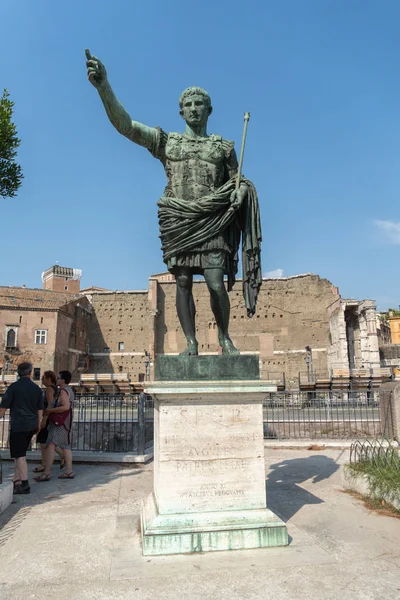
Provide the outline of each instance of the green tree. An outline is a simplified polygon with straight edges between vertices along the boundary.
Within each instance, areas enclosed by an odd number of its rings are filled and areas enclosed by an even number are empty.
[[[21,167],[15,161],[17,150],[21,142],[17,135],[17,130],[12,120],[14,102],[10,101],[8,91],[5,89],[0,100],[0,195],[4,198],[11,197],[15,197],[22,181],[23,175]]]

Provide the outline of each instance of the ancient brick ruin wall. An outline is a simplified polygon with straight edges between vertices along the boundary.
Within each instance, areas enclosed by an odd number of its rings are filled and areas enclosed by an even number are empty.
[[[128,292],[92,293],[89,298],[92,306],[92,315],[89,326],[88,335],[91,356],[89,372],[107,373],[116,372],[129,372],[132,379],[137,380],[140,374],[145,373],[145,358],[144,351],[148,350],[153,338],[153,317],[147,291]],[[119,349],[121,341],[124,345],[124,350]]]
[[[380,347],[380,350],[381,358],[385,360],[395,359],[399,364],[400,362],[400,344],[388,344]]]
[[[72,374],[74,379],[78,378],[79,374],[79,368],[82,367],[85,371],[89,366],[88,360],[83,360],[87,353],[88,345],[88,334],[91,321],[91,308],[86,298],[80,298],[79,301],[72,302],[65,306],[63,310],[58,313],[57,330],[54,365],[55,372],[67,368]]]
[[[24,359],[31,360],[40,370],[68,368],[77,376],[79,369],[91,373],[129,372],[133,381],[146,372],[145,349],[153,357],[159,353],[179,353],[185,348],[185,340],[176,314],[175,299],[175,281],[160,281],[150,278],[148,291],[116,292],[94,292],[66,303],[59,312],[51,311],[8,309],[0,311],[1,322],[5,325],[18,325],[18,345],[24,349],[24,355],[12,355],[12,362],[16,365]],[[260,293],[256,315],[251,319],[247,318],[239,280],[230,295],[231,303],[230,331],[233,340],[241,352],[259,352],[263,378],[279,378],[284,371],[288,380],[297,381],[298,371],[306,372],[305,346],[312,347],[314,371],[328,373],[327,350],[330,344],[329,329],[329,308],[340,298],[337,289],[328,281],[312,274],[290,278],[264,280]],[[208,290],[203,280],[194,282],[194,294],[197,311],[196,322],[200,353],[215,353],[219,352],[216,324],[211,313]],[[34,344],[35,329],[47,329],[47,345]],[[0,327],[0,345],[4,348],[6,327]],[[89,348],[90,362],[82,364]],[[122,341],[124,345],[123,350],[118,347]]]
[[[379,347],[380,357],[380,363],[382,367],[393,367],[397,369],[400,367],[400,344],[386,344]]]
[[[92,310],[86,298],[80,298],[79,300],[69,305],[69,312],[73,317],[73,322],[70,331],[68,344],[70,349],[74,349],[81,353],[86,353],[88,344],[88,332],[91,319],[91,314]]]
[[[231,305],[231,320],[230,331],[233,341],[242,352],[259,352],[263,377],[270,378],[285,372],[288,378],[295,379],[299,371],[306,372],[305,355],[305,347],[310,346],[313,350],[313,366],[315,371],[328,373],[327,360],[327,350],[330,343],[328,307],[339,298],[338,289],[327,280],[314,275],[305,275],[290,278],[264,280],[259,297],[256,314],[251,320],[247,316],[239,280],[230,295]],[[156,338],[155,347],[156,353],[176,353],[184,350],[185,342],[177,317],[175,306],[175,284],[168,282],[158,282],[158,316],[156,320]],[[209,295],[203,280],[194,282],[194,294],[196,309],[196,326],[200,353],[218,353],[217,328],[210,308]]]

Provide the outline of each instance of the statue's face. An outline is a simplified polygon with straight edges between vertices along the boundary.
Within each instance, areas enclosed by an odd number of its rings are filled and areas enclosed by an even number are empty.
[[[181,115],[188,125],[193,126],[198,126],[205,125],[211,112],[211,109],[203,95],[194,95],[192,96],[187,96],[184,101],[183,105],[180,111]]]

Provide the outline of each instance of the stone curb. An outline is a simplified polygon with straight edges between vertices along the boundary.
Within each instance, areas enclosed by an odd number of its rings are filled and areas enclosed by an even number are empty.
[[[355,492],[363,496],[370,496],[371,492],[369,484],[367,479],[365,475],[357,474],[353,473],[345,468],[344,467],[341,471],[342,482],[343,488],[349,491]]]
[[[153,449],[149,448],[146,454],[140,455],[129,453],[109,453],[86,451],[88,452],[81,452],[77,451],[73,452],[73,459],[74,463],[90,463],[113,464],[148,464],[153,458]],[[41,456],[39,451],[33,451],[28,453],[26,458],[28,462],[37,462],[41,460]],[[8,450],[0,450],[0,457],[4,460],[11,460]]]
[[[383,494],[377,496],[372,489],[366,476],[361,474],[354,473],[345,468],[341,469],[342,483],[344,489],[360,494],[360,495],[372,498],[378,498],[379,500],[383,500],[388,504],[392,506],[397,510],[400,510],[400,501],[389,499],[387,495]]]
[[[264,439],[264,448],[281,449],[307,449],[311,446],[317,446],[324,450],[325,449],[350,449],[353,440],[347,440],[337,441],[308,439],[304,440],[268,440]]]
[[[11,504],[13,500],[13,482],[6,481],[0,484],[0,514],[2,514]]]

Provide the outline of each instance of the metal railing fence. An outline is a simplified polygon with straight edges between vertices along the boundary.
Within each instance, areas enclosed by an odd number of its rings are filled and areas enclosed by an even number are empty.
[[[400,466],[399,449],[399,443],[396,441],[383,438],[384,439],[373,439],[357,440],[351,444],[350,451],[350,464],[370,463],[379,469],[386,469],[394,467],[398,471]]]
[[[379,396],[379,391],[371,389],[347,391],[342,390],[330,391],[313,391],[281,392],[268,394],[263,403],[264,437],[268,439],[329,438],[347,438],[376,436],[381,434],[381,422]]]
[[[362,390],[340,390],[280,392],[273,392],[266,395],[263,405],[264,437],[268,439],[318,439],[325,438],[352,439],[384,436],[384,425],[381,418],[380,403],[380,394],[378,390],[369,388]],[[72,449],[80,451],[125,452],[137,452],[142,455],[153,443],[154,429],[154,403],[152,397],[145,394],[88,394],[77,394],[74,405],[74,415],[72,433]],[[8,413],[0,421],[0,448],[8,448]],[[35,442],[31,448],[36,449]]]
[[[119,452],[137,452],[142,455],[153,443],[153,426],[154,418],[153,413],[154,403],[151,396],[143,394],[86,394],[76,395],[73,410],[73,419],[71,435],[71,441],[72,449],[78,451]],[[0,420],[0,449],[9,447],[9,412]],[[32,449],[37,449],[35,440],[32,444]]]

